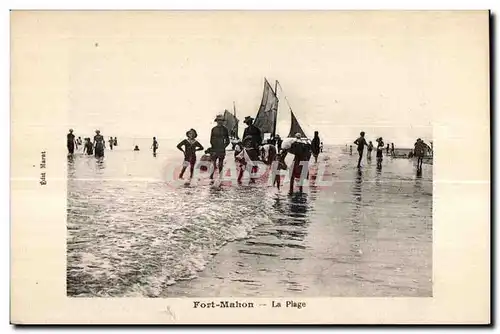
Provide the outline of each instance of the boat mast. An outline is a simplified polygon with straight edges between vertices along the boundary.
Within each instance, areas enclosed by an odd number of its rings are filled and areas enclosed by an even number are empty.
[[[236,120],[237,120],[236,123],[235,135],[236,139],[240,138],[238,136],[238,124],[239,122],[236,117],[236,114],[235,101],[233,101],[233,114]]]
[[[307,138],[306,134],[305,133],[302,128],[298,122],[298,121],[295,115],[294,114],[290,104],[288,100],[286,95],[283,95],[288,106],[291,115],[292,127],[293,125],[293,121],[295,118],[296,123],[299,127],[303,135]],[[278,84],[281,90],[283,91],[283,90],[280,83],[278,81]],[[290,136],[290,133],[289,134]]]
[[[278,106],[279,100],[277,96],[277,94],[278,80],[275,80],[275,88],[274,92],[276,99],[276,110],[274,118],[273,127],[272,139],[274,140],[276,136],[277,117],[278,111]]]

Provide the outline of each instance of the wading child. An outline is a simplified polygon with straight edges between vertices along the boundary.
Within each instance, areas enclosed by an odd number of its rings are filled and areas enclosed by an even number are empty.
[[[88,155],[93,155],[93,146],[89,137],[87,137],[86,139],[85,137],[84,152]]]
[[[282,157],[281,153],[279,153],[276,155],[276,159],[275,163],[277,163],[276,170],[277,171],[272,170],[273,172],[272,176],[273,178],[273,186],[276,185],[278,189],[280,189],[281,181],[281,175],[277,174],[282,170],[287,170],[287,166]]]
[[[367,159],[370,160],[371,160],[371,156],[374,145],[373,145],[372,141],[369,141],[368,147],[367,150],[368,154],[367,155]]]
[[[159,146],[157,141],[155,136],[154,138],[153,136],[153,141],[151,149],[152,147],[153,151],[153,155],[156,156],[156,152]]]
[[[211,150],[211,148],[209,148],[205,150],[205,154],[200,158],[200,163],[199,165],[200,171],[206,171],[210,168],[208,166],[212,165]]]
[[[190,179],[192,178],[196,161],[196,152],[204,149],[202,145],[196,140],[197,134],[196,130],[191,129],[186,132],[187,140],[186,138],[177,145],[178,149],[184,153],[184,161],[182,169],[179,175],[179,178],[182,179],[185,171],[188,165],[190,166]],[[182,148],[184,145],[184,149]]]

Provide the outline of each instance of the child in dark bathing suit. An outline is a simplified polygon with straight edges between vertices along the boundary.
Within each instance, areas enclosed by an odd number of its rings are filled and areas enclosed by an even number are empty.
[[[383,138],[381,137],[376,140],[378,144],[377,145],[377,150],[376,154],[377,160],[377,168],[382,168],[383,152],[384,145]]]
[[[90,138],[86,137],[88,138],[85,138],[84,151],[87,155],[93,155],[93,146],[91,142]]]
[[[209,169],[208,166],[213,164],[212,163],[211,152],[211,148],[209,148],[205,150],[205,154],[200,158],[200,163],[199,165],[200,171],[206,171]]]
[[[153,136],[153,143],[151,148],[153,149],[153,155],[155,155],[156,157],[156,152],[159,146],[157,141],[155,136],[154,138]]]
[[[188,165],[190,166],[190,178],[192,178],[196,161],[196,152],[204,149],[202,145],[196,140],[197,134],[196,130],[192,129],[186,132],[187,139],[185,139],[178,144],[177,148],[184,153],[184,161],[182,169],[178,178],[182,179],[185,171]],[[182,148],[184,145],[184,149]]]
[[[367,158],[369,160],[371,160],[371,156],[373,148],[374,147],[372,141],[369,141],[368,147],[367,150],[368,151]]]

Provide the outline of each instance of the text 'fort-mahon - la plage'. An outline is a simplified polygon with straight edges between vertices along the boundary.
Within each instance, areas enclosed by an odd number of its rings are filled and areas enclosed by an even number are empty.
[[[216,301],[203,302],[199,301],[193,301],[193,308],[197,309],[198,308],[204,309],[213,308],[254,308],[257,306],[268,306],[268,304],[257,304],[253,302],[241,301],[231,301],[233,302],[227,301],[214,302]],[[270,306],[273,308],[279,308],[283,307],[288,308],[294,308],[301,309],[306,307],[306,302],[299,302],[291,300],[288,300],[283,302],[279,301],[272,301]]]

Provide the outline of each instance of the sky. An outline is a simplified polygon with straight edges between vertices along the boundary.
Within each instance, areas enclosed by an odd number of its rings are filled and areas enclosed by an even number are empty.
[[[400,147],[411,147],[417,137],[432,141],[433,117],[451,96],[441,94],[440,88],[459,61],[454,62],[458,54],[465,57],[474,50],[461,50],[461,40],[469,38],[474,45],[474,20],[456,14],[436,13],[432,15],[415,12],[398,13],[348,12],[245,12],[170,12],[115,13],[111,16],[89,13],[76,16],[62,27],[62,36],[67,39],[69,127],[74,128],[77,135],[90,136],[97,127],[106,136],[150,138],[154,136],[167,140],[181,140],[189,128],[196,128],[200,141],[208,142],[214,117],[235,103],[238,117],[255,116],[260,105],[265,77],[272,83],[278,79],[300,123],[309,137],[316,129],[326,144],[349,144],[364,130],[369,141],[379,137]],[[278,133],[286,137],[290,124],[290,115],[284,99],[280,97]],[[244,126],[240,123],[240,136]]]

